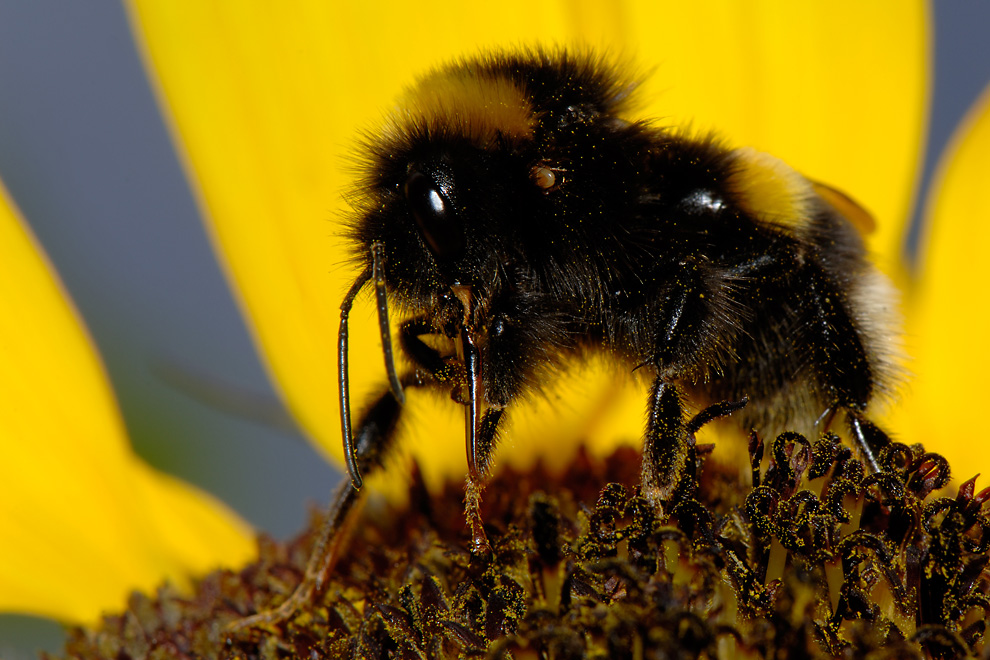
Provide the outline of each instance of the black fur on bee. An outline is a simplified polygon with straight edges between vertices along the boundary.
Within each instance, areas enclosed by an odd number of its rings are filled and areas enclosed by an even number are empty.
[[[686,418],[686,401],[709,406],[696,420],[734,412],[741,426],[772,434],[787,429],[821,433],[836,418],[844,418],[867,463],[876,469],[875,452],[889,440],[867,417],[869,406],[889,392],[896,377],[892,341],[896,328],[891,287],[869,261],[855,222],[860,211],[838,192],[806,179],[776,159],[749,149],[730,149],[714,137],[697,137],[628,116],[634,86],[609,61],[588,52],[536,50],[468,58],[432,72],[406,92],[380,132],[367,136],[348,234],[362,272],[343,304],[340,347],[342,428],[348,467],[355,489],[361,486],[361,473],[377,466],[402,410],[403,386],[446,389],[465,406],[469,476],[476,481],[489,469],[500,426],[518,398],[551,381],[563,358],[599,349],[651,375],[642,473],[644,492],[660,505],[673,492],[686,467],[690,436],[699,424]],[[351,431],[347,374],[347,315],[357,294],[369,281],[375,284],[390,386]],[[401,313],[400,347],[413,369],[399,376],[392,361],[388,311]]]

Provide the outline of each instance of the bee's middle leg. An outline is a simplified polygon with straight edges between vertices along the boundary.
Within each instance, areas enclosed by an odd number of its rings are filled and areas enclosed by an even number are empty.
[[[642,460],[642,489],[644,496],[656,506],[662,508],[664,502],[669,501],[686,473],[690,449],[690,438],[684,422],[683,396],[677,386],[658,378],[654,383],[651,393],[646,435]]]
[[[695,433],[709,422],[739,410],[747,405],[748,399],[744,397],[738,401],[726,401],[709,405],[686,422],[682,391],[675,385],[658,378],[652,387],[647,429],[642,461],[642,491],[645,497],[660,510],[671,500],[693,468],[692,459]]]

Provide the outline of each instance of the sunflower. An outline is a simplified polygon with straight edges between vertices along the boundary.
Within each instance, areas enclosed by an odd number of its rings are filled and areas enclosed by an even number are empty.
[[[633,2],[606,9],[584,4],[502,5],[495,15],[468,15],[441,3],[378,8],[311,3],[288,12],[257,6],[207,6],[135,1],[128,6],[135,33],[212,238],[278,389],[302,428],[328,457],[341,457],[335,402],[335,337],[340,298],[352,278],[334,228],[349,177],[347,155],[359,130],[367,128],[410,79],[439,62],[489,46],[553,41],[587,43],[659,65],[641,91],[642,114],[721,133],[731,141],[775,154],[808,176],[845,190],[875,215],[879,229],[869,240],[881,266],[907,289],[908,340],[914,382],[886,423],[904,442],[922,441],[974,474],[984,460],[967,424],[980,405],[972,383],[985,370],[981,339],[980,306],[976,252],[986,242],[987,201],[975,194],[986,179],[990,132],[986,96],[974,108],[945,159],[928,212],[931,222],[917,285],[900,265],[903,234],[914,200],[927,118],[929,38],[927,9],[920,3],[802,5],[717,3],[700,9]],[[149,590],[165,576],[180,584],[212,565],[240,565],[252,554],[247,528],[219,503],[139,462],[130,452],[105,379],[84,333],[9,200],[3,217],[5,349],[4,471],[0,513],[0,608],[75,622],[93,622],[103,610],[120,608],[130,588]],[[568,415],[554,415],[539,403],[517,416],[498,462],[524,469],[540,455],[568,464],[580,438],[598,455],[610,454],[617,442],[640,436],[642,396],[635,385],[583,370],[559,386]],[[456,415],[414,399],[415,419],[407,425],[403,446],[420,464],[426,486],[438,491],[446,478],[463,472],[462,430]],[[357,401],[377,387],[382,376],[371,316],[355,319],[352,370]],[[378,488],[401,494],[405,486],[392,474]],[[429,433],[415,420],[431,419]]]

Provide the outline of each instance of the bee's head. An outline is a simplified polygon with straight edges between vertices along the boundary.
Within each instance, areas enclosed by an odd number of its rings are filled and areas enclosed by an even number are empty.
[[[631,187],[630,160],[621,153],[627,141],[613,139],[632,127],[615,115],[632,86],[616,84],[612,69],[590,55],[574,56],[564,52],[535,51],[518,55],[495,55],[459,62],[431,73],[407,91],[379,134],[367,136],[365,173],[358,196],[363,210],[352,232],[362,259],[367,262],[372,243],[384,245],[386,281],[399,303],[421,312],[436,309],[454,287],[470,286],[482,300],[506,283],[506,274],[534,268],[536,262],[552,267],[564,258],[569,242],[599,240],[594,234],[602,224],[599,215],[626,203],[615,197]]]

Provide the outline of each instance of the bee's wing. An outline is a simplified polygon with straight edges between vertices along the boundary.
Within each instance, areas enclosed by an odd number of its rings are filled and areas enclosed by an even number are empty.
[[[817,181],[810,181],[815,193],[825,201],[836,211],[850,222],[863,237],[872,233],[876,228],[876,222],[872,215],[858,203],[842,191]]]

